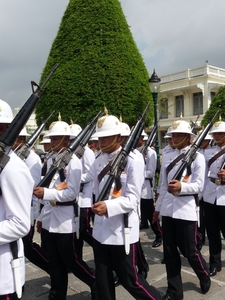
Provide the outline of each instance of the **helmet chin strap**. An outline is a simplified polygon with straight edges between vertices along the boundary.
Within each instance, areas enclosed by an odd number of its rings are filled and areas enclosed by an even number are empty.
[[[189,141],[188,140],[188,136],[189,135],[185,136],[183,140],[177,143],[175,143],[172,139],[172,144],[174,148],[178,148],[182,146],[182,145],[186,146],[189,144],[187,142],[186,145],[185,144],[185,140]]]
[[[106,152],[111,149],[111,148],[117,141],[118,136],[116,135],[112,141],[111,143],[104,147],[101,147],[101,151],[104,152]]]
[[[63,144],[65,140],[65,136],[63,136],[60,141],[56,146],[52,147],[52,151],[58,151],[56,149],[60,150],[62,148],[62,144]]]
[[[219,140],[215,141],[218,146],[223,146],[223,145],[225,142],[225,136],[224,136]]]

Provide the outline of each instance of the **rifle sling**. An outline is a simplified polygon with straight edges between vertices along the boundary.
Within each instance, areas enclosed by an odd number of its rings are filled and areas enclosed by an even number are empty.
[[[98,176],[99,184],[103,178],[108,172],[110,169],[110,164],[107,164],[102,170],[99,174]],[[122,186],[120,178],[120,176],[116,176],[118,177],[115,177],[115,186],[118,191],[120,190]],[[111,190],[111,187],[110,188]]]
[[[224,148],[211,158],[208,162],[208,168],[210,168],[210,167],[214,161],[225,153],[225,146]]]
[[[184,153],[183,153],[178,156],[167,166],[166,170],[167,176],[168,174],[171,170],[172,170],[176,163],[180,161],[184,156]]]
[[[98,177],[99,184],[103,178],[107,173],[110,169],[110,164],[107,164],[102,170],[99,174]]]

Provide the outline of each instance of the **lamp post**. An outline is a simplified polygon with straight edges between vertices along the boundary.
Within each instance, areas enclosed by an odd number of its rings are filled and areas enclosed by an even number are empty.
[[[157,106],[158,94],[160,86],[161,79],[158,77],[154,68],[153,74],[152,74],[150,79],[149,80],[150,89],[153,97],[154,109],[154,125],[156,128],[156,146],[157,160],[159,163],[160,159],[159,147],[158,134],[158,120],[157,111],[158,113]]]

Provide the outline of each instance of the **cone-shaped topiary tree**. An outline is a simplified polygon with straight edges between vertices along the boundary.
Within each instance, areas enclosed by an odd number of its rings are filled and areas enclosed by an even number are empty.
[[[102,110],[105,104],[110,114],[123,117],[123,121],[127,123],[131,126],[136,123],[138,114],[143,111],[148,101],[150,101],[152,106],[152,98],[148,83],[148,74],[142,58],[134,41],[120,4],[119,0],[100,0],[96,1],[86,0],[70,0],[61,22],[57,35],[52,45],[49,56],[40,81],[41,84],[55,63],[60,63],[58,68],[46,86],[46,91],[41,97],[36,109],[37,124],[41,124],[41,117],[47,118],[53,109],[57,110],[49,123],[56,120],[60,110],[63,121],[70,123],[71,118],[83,127],[88,119],[92,118],[98,111]],[[153,109],[151,109],[146,125],[152,124]]]
[[[218,91],[213,100],[208,110],[207,110],[201,123],[202,126],[206,126],[210,120],[212,120],[213,117],[219,109],[220,113],[217,116],[214,121],[215,123],[221,117],[224,122],[225,120],[225,109],[224,111],[225,103],[225,86],[222,86]]]

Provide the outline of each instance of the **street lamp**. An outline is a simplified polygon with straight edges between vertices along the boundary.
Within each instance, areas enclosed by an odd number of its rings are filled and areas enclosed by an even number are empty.
[[[154,125],[156,129],[156,146],[157,160],[159,163],[160,159],[159,149],[158,132],[158,123],[157,108],[157,104],[158,94],[160,86],[161,79],[158,77],[154,68],[153,74],[152,74],[150,79],[149,80],[150,89],[153,97],[154,109]]]

